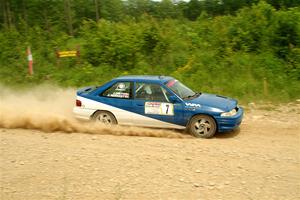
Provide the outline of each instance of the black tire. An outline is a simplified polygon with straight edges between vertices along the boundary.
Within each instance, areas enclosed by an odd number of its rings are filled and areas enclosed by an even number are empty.
[[[94,113],[92,119],[93,121],[98,122],[109,125],[112,125],[117,124],[117,121],[114,115],[111,113],[107,111],[98,111]]]
[[[217,129],[216,123],[214,119],[211,117],[207,115],[200,114],[193,117],[192,118],[189,123],[187,128],[189,133],[199,138],[210,138],[216,133]]]

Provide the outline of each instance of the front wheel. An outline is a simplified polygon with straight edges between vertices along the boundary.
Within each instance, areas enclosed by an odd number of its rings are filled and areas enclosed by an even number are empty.
[[[188,128],[189,133],[190,133],[196,137],[201,138],[209,138],[213,136],[216,132],[217,129],[215,120],[211,117],[207,115],[195,115],[190,121]]]
[[[117,124],[117,121],[113,114],[109,112],[105,111],[97,111],[93,116],[93,121],[98,122],[109,125]]]

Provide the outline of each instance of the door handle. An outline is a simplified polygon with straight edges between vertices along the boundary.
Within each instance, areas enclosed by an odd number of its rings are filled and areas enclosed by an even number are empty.
[[[144,106],[144,104],[135,104],[138,106]]]

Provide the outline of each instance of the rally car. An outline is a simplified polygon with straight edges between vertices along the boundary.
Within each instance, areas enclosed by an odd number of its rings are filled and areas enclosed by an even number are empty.
[[[234,99],[218,95],[195,92],[177,80],[172,77],[166,76],[123,76],[114,79],[99,87],[87,87],[77,91],[76,105],[73,110],[74,113],[77,118],[87,120],[92,120],[106,124],[114,124],[149,127],[179,129],[185,129],[194,136],[204,138],[212,137],[217,132],[229,131],[238,127],[241,123],[243,116],[243,108],[238,106],[238,102]]]

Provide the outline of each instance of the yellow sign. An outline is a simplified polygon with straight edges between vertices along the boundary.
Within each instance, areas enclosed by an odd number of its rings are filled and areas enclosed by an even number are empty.
[[[59,51],[58,53],[57,51],[57,55],[59,58],[66,57],[74,57],[78,56],[78,51]]]

